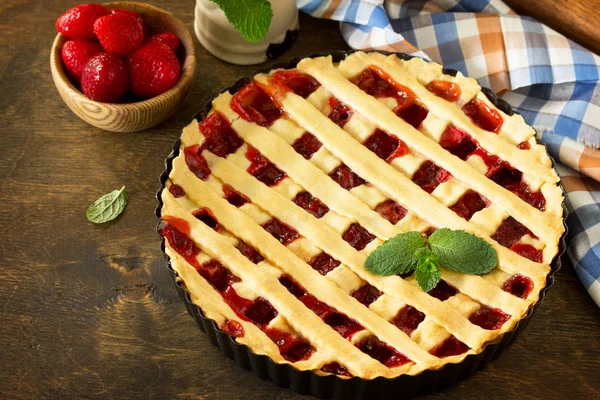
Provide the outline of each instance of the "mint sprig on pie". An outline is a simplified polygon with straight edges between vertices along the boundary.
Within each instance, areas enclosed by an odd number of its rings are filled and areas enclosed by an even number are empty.
[[[441,278],[441,267],[457,272],[467,274],[484,274],[489,272],[498,265],[497,253],[490,244],[478,237],[463,231],[457,231],[444,228],[434,231],[427,241],[419,232],[413,231],[398,235],[386,241],[379,247],[369,254],[365,262],[365,269],[376,275],[385,276],[409,273],[416,270],[418,285],[427,292],[434,288]]]

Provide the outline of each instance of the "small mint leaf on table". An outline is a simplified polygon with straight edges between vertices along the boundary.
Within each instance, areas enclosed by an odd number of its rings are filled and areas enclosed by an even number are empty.
[[[442,228],[434,232],[429,238],[429,242],[432,252],[439,257],[439,263],[443,268],[457,272],[469,274],[486,274],[498,265],[498,259],[497,254],[490,244],[475,235],[459,230],[454,231],[447,228]]]
[[[438,261],[439,257],[428,248],[420,248],[415,253],[418,259],[415,275],[418,284],[424,292],[428,292],[433,289],[437,285],[441,278],[442,273]]]
[[[210,0],[219,6],[224,13],[228,20],[241,35],[247,40],[254,43],[261,41],[265,38],[272,20],[273,13],[271,3],[267,0]]]
[[[374,251],[370,253],[365,262],[364,268],[373,274],[386,276],[410,272],[416,268],[418,259],[415,255],[416,250],[425,247],[425,238],[418,232],[412,231],[406,233],[400,234],[386,241]]]
[[[102,196],[89,206],[86,211],[86,216],[89,221],[96,224],[104,223],[115,219],[122,213],[127,203],[128,197],[125,191],[125,185],[119,190],[115,190]]]

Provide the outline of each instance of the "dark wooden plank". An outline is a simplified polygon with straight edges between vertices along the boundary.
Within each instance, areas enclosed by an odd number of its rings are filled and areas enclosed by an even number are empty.
[[[155,231],[155,194],[164,159],[183,126],[220,89],[258,68],[235,66],[216,60],[198,45],[199,69],[198,79],[184,107],[171,120],[149,131],[135,134],[105,133],[78,120],[61,101],[53,85],[48,66],[54,19],[75,1],[44,2],[8,0],[1,5],[2,27],[0,61],[0,109],[4,110],[0,132],[0,175],[4,178],[0,196],[0,359],[0,398],[155,398],[258,399],[305,398],[267,384],[222,357],[186,314],[166,270]],[[514,398],[592,398],[600,389],[597,377],[600,369],[600,311],[584,291],[569,265],[557,274],[558,281],[522,336],[502,357],[470,379],[430,398]],[[346,47],[335,23],[301,16],[301,37],[284,58]],[[131,198],[124,214],[112,223],[97,227],[87,222],[84,213],[88,204],[102,194],[126,184]],[[170,1],[157,2],[193,26],[193,1]]]

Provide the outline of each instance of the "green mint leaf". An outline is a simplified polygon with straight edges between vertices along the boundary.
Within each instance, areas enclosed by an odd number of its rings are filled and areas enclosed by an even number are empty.
[[[273,13],[271,3],[267,0],[210,0],[218,5],[223,11],[228,20],[241,35],[247,40],[254,43],[261,41],[265,38],[272,20]]]
[[[475,235],[459,230],[455,231],[445,228],[435,231],[429,238],[429,242],[432,252],[439,257],[439,262],[442,267],[452,271],[469,274],[486,274],[498,265],[498,259],[497,254],[490,244]]]
[[[115,190],[102,196],[89,206],[86,211],[86,216],[89,221],[96,224],[104,223],[113,220],[122,213],[127,203],[127,194],[125,191],[125,185],[119,190]]]
[[[388,276],[410,272],[416,268],[418,259],[415,255],[415,250],[425,247],[425,238],[418,232],[412,231],[406,233],[400,234],[386,241],[372,252],[367,258],[364,266],[366,270],[376,275]]]
[[[427,248],[420,248],[414,253],[418,259],[415,275],[418,284],[424,292],[428,292],[433,289],[437,285],[441,278],[441,270],[439,264],[439,257]]]

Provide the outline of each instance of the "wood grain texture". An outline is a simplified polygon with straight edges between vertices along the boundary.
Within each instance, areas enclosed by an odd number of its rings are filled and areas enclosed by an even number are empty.
[[[543,22],[550,27],[598,54],[600,51],[600,30],[598,26],[598,17],[600,13],[600,1],[595,0],[503,0],[519,14],[527,15]]]
[[[62,0],[49,2],[6,0],[1,3],[2,26],[0,61],[0,107],[3,117],[0,126],[0,176],[5,180],[0,191],[0,338],[0,399],[135,398],[167,398],[225,400],[309,399],[263,381],[221,356],[186,313],[165,266],[155,229],[155,194],[164,160],[185,124],[218,90],[251,73],[256,67],[233,66],[213,58],[196,43],[199,71],[187,101],[173,117],[153,129],[129,135],[101,131],[76,118],[58,96],[47,63],[53,38],[55,18],[77,2]],[[487,398],[492,399],[592,399],[600,392],[600,311],[584,290],[568,264],[557,275],[557,281],[523,333],[501,357],[469,379],[448,390],[425,397],[429,399]],[[300,38],[283,58],[346,47],[335,22],[314,20],[302,15]],[[98,226],[87,222],[84,209],[102,194],[126,185],[129,193],[129,205],[117,220]],[[192,29],[194,0],[166,0],[153,3],[175,14]]]
[[[69,78],[62,63],[61,50],[68,38],[61,34],[57,34],[51,49],[50,64],[53,80],[60,95],[70,109],[80,118],[92,125],[113,132],[135,132],[147,129],[155,126],[171,116],[176,112],[186,98],[193,83],[196,71],[196,61],[194,40],[185,24],[171,13],[154,6],[142,3],[132,2],[116,2],[105,4],[109,8],[117,8],[126,9],[137,12],[142,16],[150,34],[166,32],[174,32],[180,39],[180,48],[177,53],[181,63],[181,75],[179,81],[169,90],[150,99],[119,104],[94,101],[85,96],[78,87]]]

